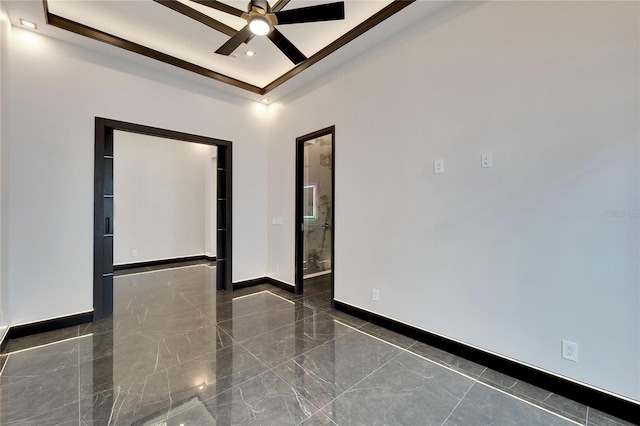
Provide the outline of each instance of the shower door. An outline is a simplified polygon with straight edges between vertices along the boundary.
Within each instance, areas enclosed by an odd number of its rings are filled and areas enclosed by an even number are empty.
[[[333,221],[334,175],[333,165],[334,135],[334,128],[329,128],[297,139],[297,219],[298,229],[296,241],[297,248],[296,271],[296,290],[299,294],[303,291],[303,280],[331,274],[333,270],[333,251],[334,229]]]

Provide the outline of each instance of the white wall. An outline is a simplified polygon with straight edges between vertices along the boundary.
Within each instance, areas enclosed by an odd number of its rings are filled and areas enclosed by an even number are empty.
[[[233,186],[234,194],[233,217],[233,281],[265,275],[266,253],[266,132],[264,128],[264,107],[256,104],[255,108],[212,98],[213,89],[182,78],[178,72],[164,73],[165,66],[146,67],[68,44],[13,27],[11,40],[10,87],[9,100],[11,104],[9,138],[10,147],[9,274],[11,323],[16,324],[92,310],[93,189],[94,118],[98,116],[233,141]]]
[[[201,255],[205,254],[205,238],[210,231],[210,226],[205,228],[205,223],[211,221],[210,197],[207,193],[211,185],[207,180],[211,175],[211,157],[215,155],[216,147],[161,138],[120,131],[114,133],[114,265]]]
[[[336,216],[335,299],[634,399],[640,398],[639,217],[607,217],[606,210],[639,210],[639,3],[631,2],[489,2],[458,15],[453,12],[427,22],[354,61],[314,91],[270,107],[273,121],[269,135],[268,219],[283,215],[286,226],[268,226],[268,272],[271,277],[294,283],[294,138],[336,124]],[[560,358],[561,338],[579,343],[581,359],[577,364]],[[480,169],[480,154],[493,153],[493,169]],[[433,174],[433,160],[445,159],[445,174]],[[380,289],[380,302],[371,301],[372,288]]]
[[[8,177],[8,134],[9,122],[8,118],[9,112],[8,105],[9,75],[8,71],[9,63],[9,39],[11,35],[11,27],[4,2],[0,2],[0,342],[3,339],[8,328],[9,323],[8,300],[8,252],[7,248],[8,240],[8,196],[9,192]]]

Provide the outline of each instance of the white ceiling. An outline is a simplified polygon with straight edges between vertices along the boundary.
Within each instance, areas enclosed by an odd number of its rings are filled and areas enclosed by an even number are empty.
[[[119,37],[261,88],[295,68],[286,56],[265,37],[255,37],[247,44],[243,44],[235,51],[237,59],[215,54],[215,50],[228,40],[228,36],[151,0],[48,0],[47,5],[51,13]],[[280,97],[297,89],[354,57],[374,48],[419,21],[432,17],[456,2],[450,0],[436,1],[424,1],[415,2],[291,79],[268,94],[271,99]],[[279,30],[305,54],[309,57],[390,4],[393,0],[346,0],[345,5],[345,20],[277,26]],[[14,26],[20,26],[20,18],[36,22],[39,33],[86,46],[94,50],[104,50],[112,54],[115,48],[46,24],[43,4],[40,0],[6,2],[10,19]],[[241,29],[246,23],[242,19],[187,0],[179,1],[235,29]],[[257,101],[260,95],[243,91],[212,80],[214,87]],[[291,0],[283,10],[287,10],[336,1]],[[244,11],[248,1],[224,0],[228,4]],[[256,51],[256,55],[250,58],[243,53],[248,50]],[[131,59],[132,53],[123,51],[118,54]],[[156,62],[145,58],[141,62]],[[272,6],[275,0],[269,0]]]
[[[113,0],[91,1],[49,0],[48,6],[51,13],[145,46],[262,88],[295,66],[267,37],[254,37],[250,43],[241,45],[236,51],[237,59],[213,53],[228,40],[228,36],[151,0]],[[360,1],[345,1],[345,20],[277,26],[279,30],[308,57],[312,55],[386,6],[390,0]],[[180,1],[238,30],[247,25],[245,20],[187,0]],[[330,1],[321,2],[302,0],[292,0],[284,9],[292,9]],[[245,11],[248,2],[240,1],[225,1],[231,5]],[[250,58],[243,53],[250,49],[258,54]]]

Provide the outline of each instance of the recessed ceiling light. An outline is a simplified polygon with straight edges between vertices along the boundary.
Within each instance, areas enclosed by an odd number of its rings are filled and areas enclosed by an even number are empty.
[[[232,59],[237,59],[238,55],[234,53],[233,53],[229,55],[229,58]]]
[[[20,18],[20,24],[25,27],[33,30],[37,29],[37,25],[34,23]]]
[[[267,98],[263,98],[259,101],[265,104],[268,104],[270,101],[271,100]]]
[[[245,52],[245,55],[251,57],[257,54],[256,53],[256,52],[249,50]]]

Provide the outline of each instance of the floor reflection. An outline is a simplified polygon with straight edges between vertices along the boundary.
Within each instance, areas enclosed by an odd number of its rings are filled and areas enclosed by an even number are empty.
[[[215,291],[215,269],[203,264],[192,266],[117,276],[114,281],[114,315],[98,322],[10,341],[0,360],[0,425],[214,425],[257,424],[270,425],[415,424],[454,425],[477,424],[500,424],[504,418],[514,424],[539,425],[586,424],[589,408],[533,387],[518,386],[488,369],[331,309],[327,286],[320,283],[300,297],[266,284],[230,293]],[[625,424],[595,411],[593,418],[602,418],[602,424]],[[510,383],[510,389],[501,389],[497,383]]]

